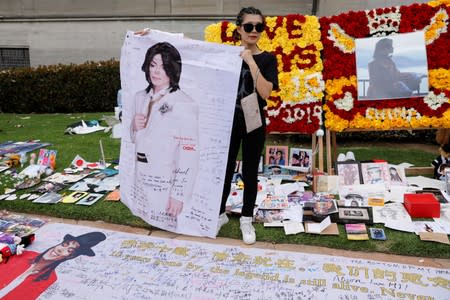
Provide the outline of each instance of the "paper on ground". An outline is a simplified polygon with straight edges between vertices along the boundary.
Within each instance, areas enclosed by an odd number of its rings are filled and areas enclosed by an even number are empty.
[[[331,220],[329,216],[319,223],[308,223],[308,233],[315,233],[319,234],[330,225],[331,225]]]
[[[411,233],[415,232],[415,228],[413,222],[403,221],[391,221],[393,220],[386,222],[384,226],[392,229],[407,232],[411,232]]]
[[[293,221],[292,221],[288,220],[290,221],[285,221],[283,222],[284,226],[284,230],[286,235],[295,234],[300,233],[305,231],[304,228],[303,224],[301,222]]]
[[[445,190],[445,182],[443,181],[422,176],[416,176],[414,177],[407,177],[407,181],[409,185],[416,185],[419,187],[424,188],[435,188],[441,190]]]

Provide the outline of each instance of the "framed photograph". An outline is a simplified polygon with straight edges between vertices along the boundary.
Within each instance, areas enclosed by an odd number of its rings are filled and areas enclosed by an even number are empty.
[[[312,150],[310,149],[295,148],[291,148],[290,151],[289,162],[289,166],[303,167],[308,169],[311,167],[312,161]]]
[[[372,224],[373,222],[372,209],[371,207],[350,207],[347,206],[343,207],[339,207],[338,209],[338,213],[339,221],[344,224],[359,223]]]
[[[336,165],[336,174],[339,175],[339,186],[350,185],[358,185],[362,183],[362,178],[360,164],[359,162],[351,161],[347,161],[345,162],[337,162]]]
[[[379,162],[377,163],[361,163],[361,171],[364,185],[365,184],[378,184],[382,183],[389,187],[390,184],[388,166],[387,162]]]
[[[266,165],[279,165],[286,166],[288,162],[287,160],[288,156],[288,146],[278,146],[268,145],[270,146],[266,146]]]

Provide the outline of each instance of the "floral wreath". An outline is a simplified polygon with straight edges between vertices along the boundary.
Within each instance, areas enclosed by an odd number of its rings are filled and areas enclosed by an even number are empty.
[[[314,16],[305,16],[296,14],[286,16],[266,17],[266,29],[262,34],[258,45],[261,50],[273,53],[277,57],[279,77],[279,89],[273,92],[267,101],[266,114],[267,132],[289,132],[312,133],[319,129],[322,124],[322,100],[324,96],[325,85],[322,75],[323,66],[320,54],[322,48],[321,36],[318,18]],[[236,28],[235,24],[225,21],[210,25],[205,30],[205,40],[211,42],[238,45],[241,43],[233,40],[233,32]]]
[[[325,87],[326,96],[323,108],[325,115],[325,126],[330,130],[339,132],[348,129],[362,129],[385,130],[400,128],[435,128],[450,127],[450,105],[449,101],[450,93],[450,55],[448,49],[450,42],[449,23],[450,9],[448,0],[433,1],[428,4],[415,4],[408,6],[392,7],[346,13],[330,17],[323,17],[319,19],[322,34],[324,66],[323,77],[326,82]],[[355,39],[376,36],[385,36],[393,34],[414,32],[424,30],[427,55],[429,86],[428,94],[424,97],[389,100],[372,100],[358,101],[355,54]]]

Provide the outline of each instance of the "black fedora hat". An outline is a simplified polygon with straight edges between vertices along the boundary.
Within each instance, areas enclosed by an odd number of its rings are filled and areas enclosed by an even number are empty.
[[[91,232],[75,237],[69,234],[66,234],[63,240],[63,242],[71,241],[75,241],[79,243],[80,247],[76,250],[76,255],[96,256],[94,252],[91,248],[95,246],[106,239],[106,235],[104,233],[100,232]]]

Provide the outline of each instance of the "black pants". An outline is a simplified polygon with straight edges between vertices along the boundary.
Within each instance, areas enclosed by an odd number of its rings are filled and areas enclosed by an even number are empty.
[[[243,165],[242,169],[242,173],[244,185],[243,206],[241,216],[252,217],[257,194],[258,174],[258,167],[261,155],[265,142],[265,127],[264,125],[248,134],[246,132],[245,122],[242,110],[241,108],[236,107],[234,117],[229,151],[228,156],[227,166],[221,205],[220,209],[220,213],[224,213],[227,199],[229,195],[231,187],[231,183],[235,168],[236,160],[242,140],[242,161]]]

